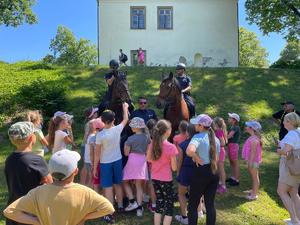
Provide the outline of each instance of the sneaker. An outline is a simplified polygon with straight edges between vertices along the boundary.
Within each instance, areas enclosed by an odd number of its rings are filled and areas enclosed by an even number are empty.
[[[183,224],[188,225],[188,218],[186,218],[188,217],[184,218],[180,215],[175,215],[175,219],[180,223]]]
[[[230,177],[231,178],[226,179],[226,183],[234,181],[234,179]]]
[[[239,186],[239,181],[233,180],[230,182],[229,181],[229,185],[232,186]]]
[[[110,224],[114,224],[115,222],[114,216],[112,215],[106,215],[108,216],[104,216],[103,219],[106,223]]]
[[[142,206],[138,207],[138,208],[136,213],[137,217],[142,217],[143,216],[143,212],[144,210]]]
[[[148,206],[148,210],[149,208],[150,212],[155,213],[156,208],[151,205],[153,204],[149,203]]]
[[[243,191],[243,193],[248,194],[249,194],[253,191],[251,190],[252,189]]]
[[[129,203],[129,204],[125,209],[126,213],[127,212],[137,209],[139,207],[136,201],[133,203]]]
[[[217,190],[218,195],[219,194],[223,194],[226,193],[227,190],[225,186],[221,185],[220,185]]]
[[[258,197],[256,194],[255,196],[251,194],[248,195],[247,195],[244,197],[248,200],[253,201],[257,199]]]
[[[198,213],[198,218],[203,218],[204,217],[204,213],[201,209]]]

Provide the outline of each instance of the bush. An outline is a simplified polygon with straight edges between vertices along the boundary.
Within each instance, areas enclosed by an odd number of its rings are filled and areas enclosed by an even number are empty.
[[[37,109],[42,111],[45,117],[52,117],[55,112],[63,108],[66,104],[66,97],[67,87],[64,82],[58,81],[48,81],[42,78],[40,78],[32,82],[30,85],[21,87],[17,96],[17,103],[26,109]]]
[[[275,68],[292,69],[300,69],[300,58],[299,60],[295,60],[289,61],[279,59],[279,60],[273,63],[270,67],[271,68]]]

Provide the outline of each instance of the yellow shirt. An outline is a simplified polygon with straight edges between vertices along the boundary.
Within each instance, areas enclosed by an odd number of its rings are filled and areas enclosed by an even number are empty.
[[[7,207],[6,213],[12,213],[15,211],[22,211],[36,216],[42,225],[75,225],[80,223],[84,219],[86,215],[95,212],[100,212],[96,215],[100,217],[113,213],[114,209],[112,205],[108,200],[91,189],[82,185],[75,183],[73,183],[68,186],[59,186],[52,184],[40,186],[30,191],[27,195],[20,198]]]

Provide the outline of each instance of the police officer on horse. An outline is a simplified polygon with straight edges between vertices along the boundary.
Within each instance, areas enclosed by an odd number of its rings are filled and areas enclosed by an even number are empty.
[[[191,76],[186,75],[186,65],[182,63],[180,63],[176,66],[176,70],[177,74],[176,78],[180,86],[181,91],[183,95],[183,97],[187,104],[189,110],[190,116],[191,117],[195,116],[195,104],[193,99],[191,96],[190,92],[192,88],[192,81],[190,77]]]
[[[113,83],[115,79],[119,77],[123,79],[126,79],[126,74],[123,72],[119,71],[119,63],[115,60],[114,59],[109,62],[109,65],[110,69],[109,73],[105,74],[105,80],[108,86],[108,89],[105,94],[101,102],[98,107],[100,113],[107,109],[112,99]]]

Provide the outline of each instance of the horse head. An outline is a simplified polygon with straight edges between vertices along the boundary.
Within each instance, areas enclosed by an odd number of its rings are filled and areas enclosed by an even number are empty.
[[[159,93],[157,97],[156,104],[157,108],[161,108],[165,106],[165,104],[170,103],[175,100],[174,99],[179,89],[177,81],[174,77],[173,73],[171,72],[170,71],[169,75],[165,76],[166,75],[162,75],[162,81],[160,85],[160,88]]]

